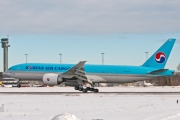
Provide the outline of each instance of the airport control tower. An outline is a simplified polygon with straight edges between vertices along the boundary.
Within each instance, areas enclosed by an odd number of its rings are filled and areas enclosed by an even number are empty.
[[[3,51],[4,65],[4,73],[8,68],[8,47],[10,47],[9,43],[8,45],[9,41],[8,38],[3,38],[1,39],[2,47],[4,50]]]

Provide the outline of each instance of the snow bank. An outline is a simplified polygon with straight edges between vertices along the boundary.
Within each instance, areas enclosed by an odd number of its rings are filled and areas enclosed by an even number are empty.
[[[50,120],[81,120],[79,119],[74,115],[68,114],[70,113],[66,113],[64,114],[55,116],[55,117]]]

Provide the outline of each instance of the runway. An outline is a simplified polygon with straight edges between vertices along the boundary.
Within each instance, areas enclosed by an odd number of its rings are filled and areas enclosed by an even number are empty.
[[[52,95],[69,94],[115,94],[119,95],[130,94],[165,94],[165,95],[169,94],[180,95],[180,87],[176,87],[172,86],[174,87],[100,87],[98,88],[100,92],[98,93],[91,92],[85,93],[80,92],[82,91],[77,91],[72,87],[31,87],[13,88],[4,88],[0,87],[0,94],[30,94],[47,95]]]

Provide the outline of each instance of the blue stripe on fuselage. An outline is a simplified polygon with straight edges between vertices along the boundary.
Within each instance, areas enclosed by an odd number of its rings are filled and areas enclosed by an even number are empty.
[[[129,75],[127,74],[147,75],[147,73],[151,72],[155,70],[157,70],[157,68],[153,68],[138,66],[129,66],[111,65],[87,65],[89,64],[85,65],[85,72],[91,74],[120,74]],[[32,63],[27,63],[25,64],[21,64],[13,66],[8,70],[11,71],[15,71],[32,72],[36,72],[53,73],[58,73],[56,72],[63,73],[65,72],[74,66],[76,65],[74,64],[50,64]],[[168,71],[161,73],[161,75],[165,75],[167,76],[172,75],[172,73],[173,71],[168,70]]]

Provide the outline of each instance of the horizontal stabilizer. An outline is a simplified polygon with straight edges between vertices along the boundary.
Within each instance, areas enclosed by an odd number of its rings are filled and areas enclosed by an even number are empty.
[[[147,73],[150,74],[159,74],[168,70],[169,69],[160,69]]]

